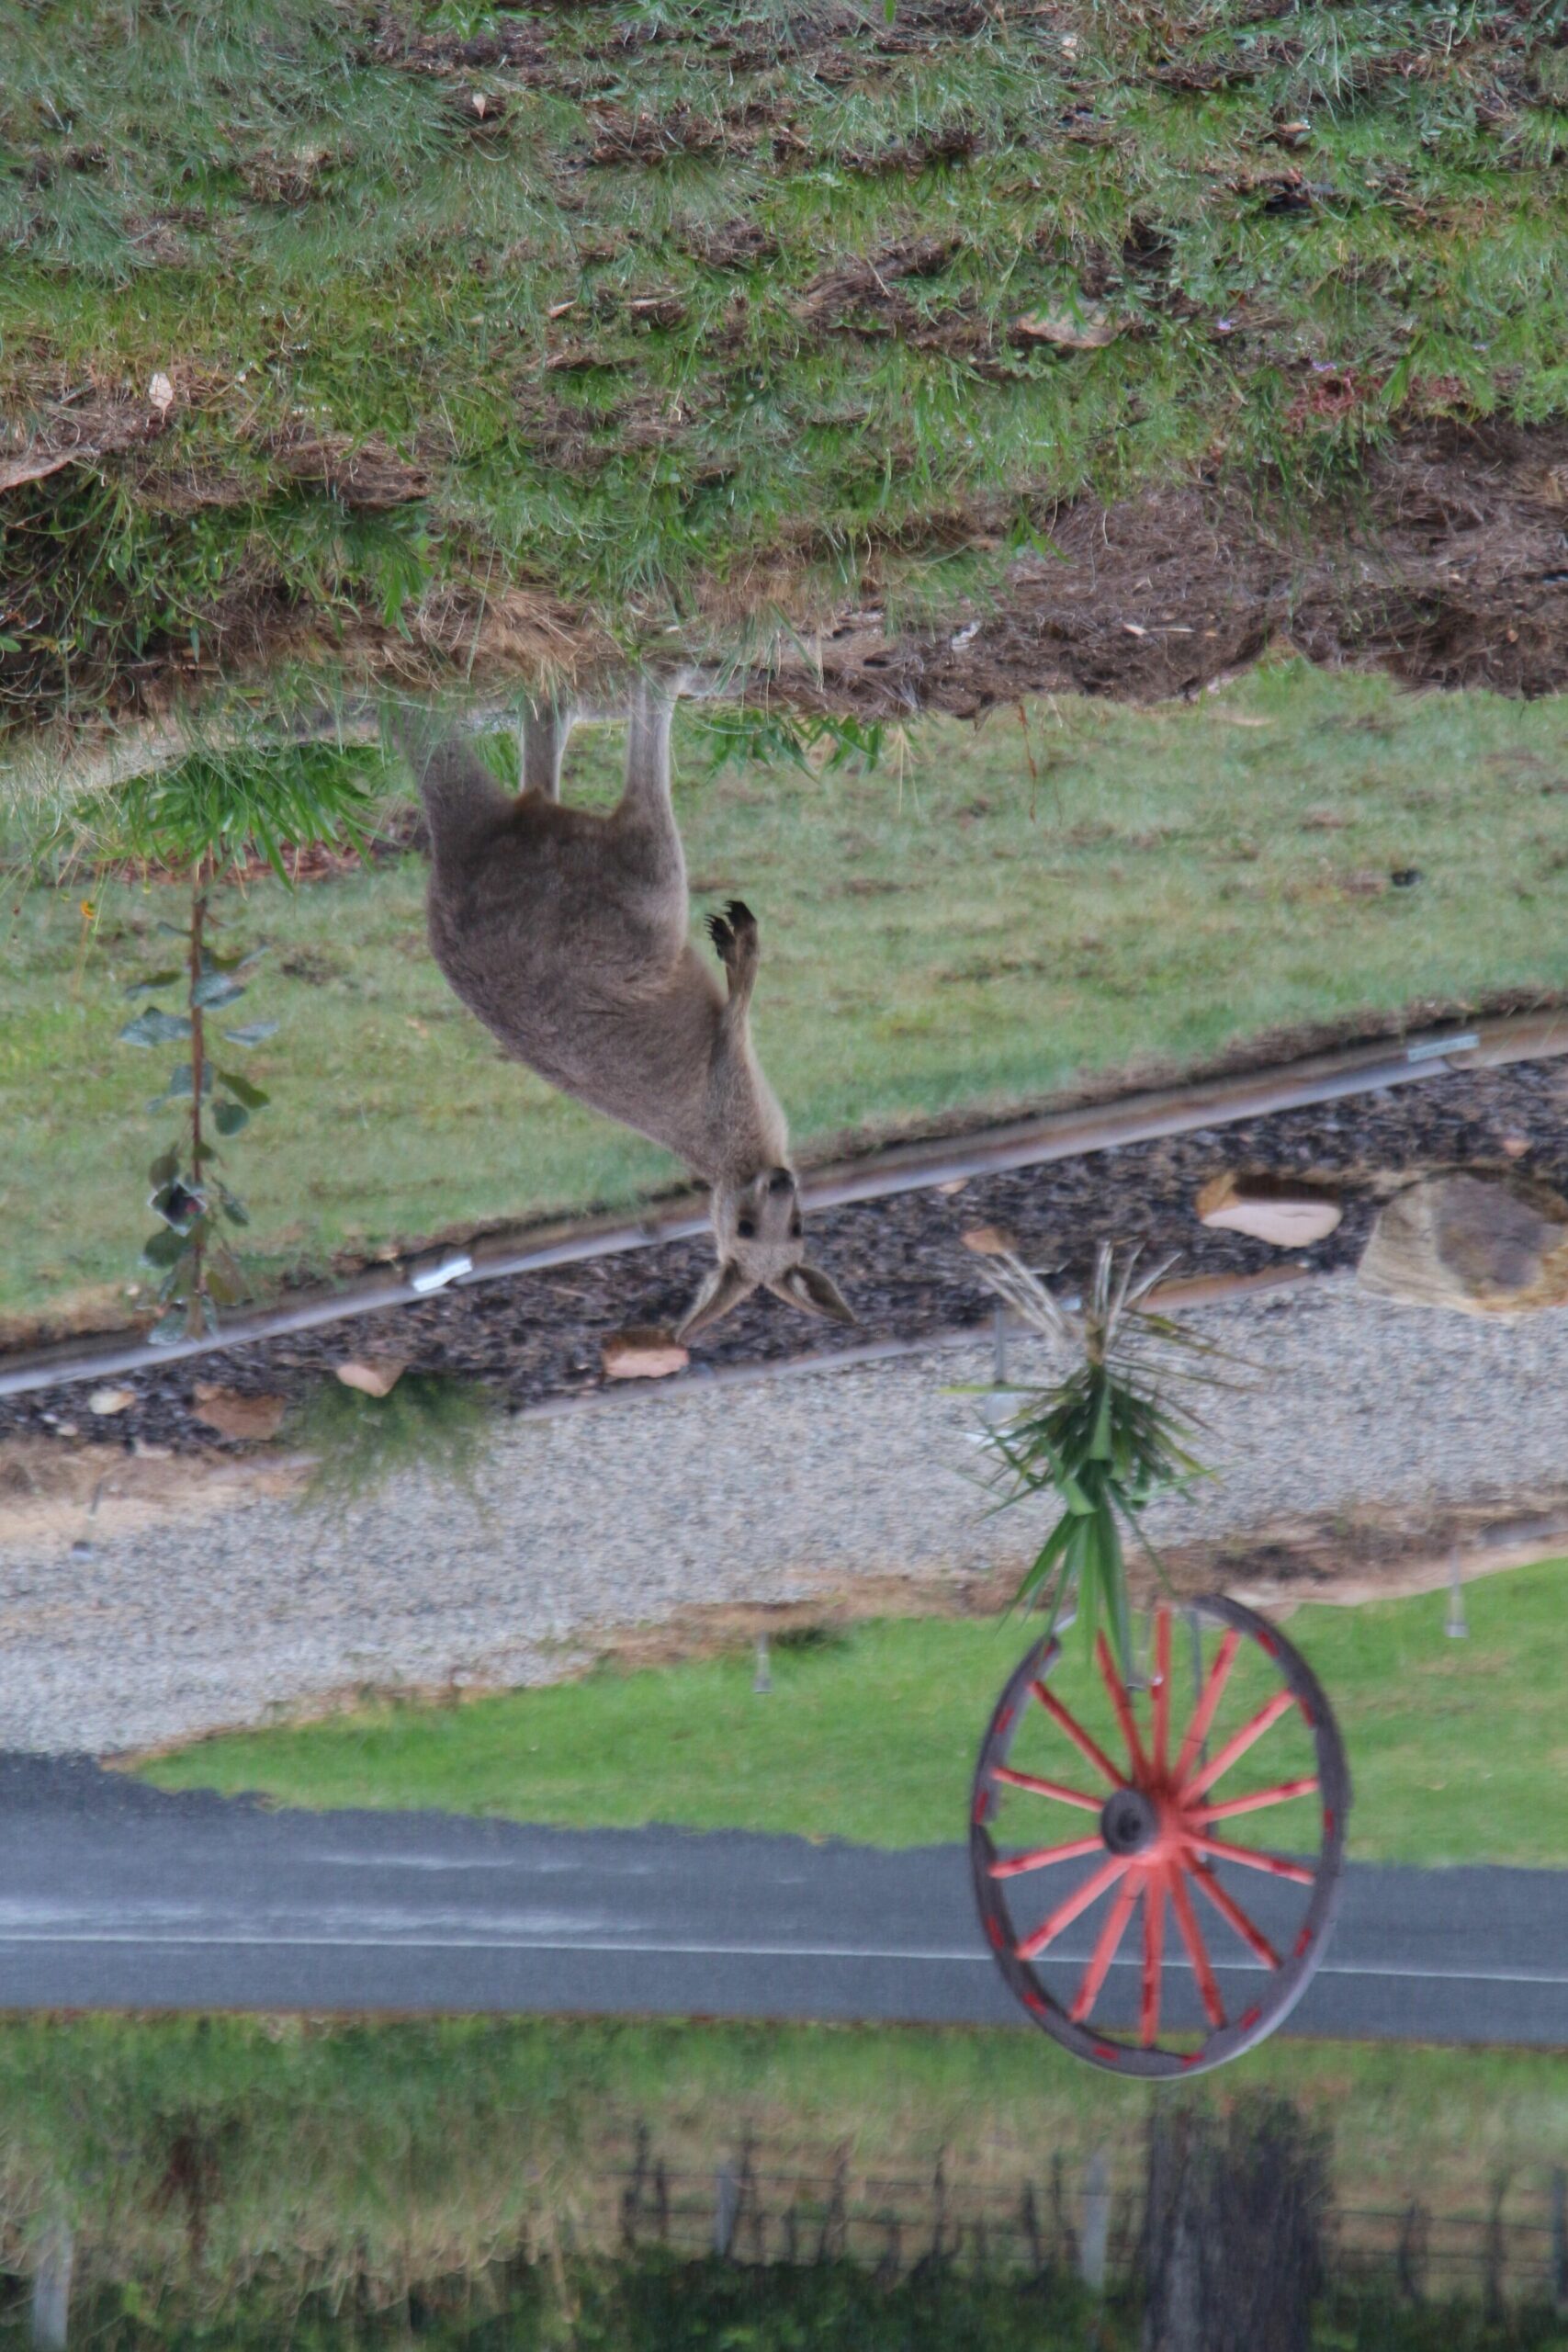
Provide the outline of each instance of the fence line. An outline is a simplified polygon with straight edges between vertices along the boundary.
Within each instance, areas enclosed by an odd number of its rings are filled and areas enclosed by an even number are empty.
[[[854,2174],[843,2151],[829,2171],[767,2165],[755,2141],[745,2138],[715,2169],[682,2169],[658,2155],[642,2126],[630,2164],[604,2168],[598,2178],[623,2251],[658,2243],[692,2256],[711,2253],[745,2264],[800,2264],[848,2258],[890,2279],[938,2265],[977,2270],[1068,2271],[1096,2284],[1124,2282],[1136,2272],[1144,2222],[1142,2185],[1111,2171],[1102,2152],[1071,2171],[1057,2155],[1040,2177],[1000,2188],[955,2181],[944,2151],[925,2177]],[[1337,2207],[1329,2222],[1335,2266],[1343,2275],[1382,2279],[1411,2303],[1469,2291],[1491,2310],[1523,2302],[1552,2302],[1568,2311],[1568,2169],[1555,2167],[1542,2177],[1514,2175],[1496,2179],[1486,2211],[1434,2209],[1418,2196],[1388,2204]]]

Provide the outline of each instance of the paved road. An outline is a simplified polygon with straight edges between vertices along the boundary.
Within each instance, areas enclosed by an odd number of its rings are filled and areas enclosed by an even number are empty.
[[[274,1813],[207,1796],[166,1797],[74,1759],[0,1757],[0,2009],[52,2007],[680,2015],[992,2024],[1023,2023],[979,1942],[961,1848],[892,1852],[733,1833],[564,1832],[426,1815]],[[1434,1871],[1366,1866],[1352,1870],[1330,1953],[1287,2030],[1319,2035],[1568,2045],[1568,1874],[1493,1868]],[[1258,1971],[1240,1965],[1221,1974],[1227,1997],[1258,1984]],[[1127,1968],[1118,1988],[1130,2005],[1136,1970]]]

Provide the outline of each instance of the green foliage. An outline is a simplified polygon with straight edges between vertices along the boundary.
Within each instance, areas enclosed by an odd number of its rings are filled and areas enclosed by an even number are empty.
[[[74,815],[83,838],[100,859],[127,857],[175,871],[208,872],[218,876],[254,854],[264,857],[281,881],[289,881],[284,853],[289,846],[344,841],[362,851],[381,781],[380,762],[373,755],[321,742],[265,748],[243,743],[223,751],[200,751],[167,767],[148,769],[108,796],[80,804]],[[230,967],[218,958],[201,978],[196,1003],[217,1010],[242,993]]]
[[[265,953],[263,947],[224,956],[209,944],[214,920],[199,880],[192,888],[186,962],[130,982],[124,993],[136,997],[183,980],[188,1011],[175,1015],[152,1004],[118,1031],[120,1042],[141,1047],[188,1040],[194,1058],[175,1068],[164,1091],[146,1105],[151,1114],[181,1101],[190,1102],[189,1121],[178,1140],[157,1157],[148,1173],[153,1190],[148,1203],[163,1222],[142,1246],[142,1261],[161,1275],[155,1299],[164,1310],[148,1336],[164,1344],[217,1329],[217,1306],[235,1303],[246,1290],[246,1276],[221,1227],[248,1223],[247,1210],[215,1170],[220,1150],[205,1131],[203,1109],[210,1100],[213,1126],[225,1140],[238,1134],[270,1097],[243,1075],[217,1067],[206,1055],[205,1015],[243,998],[248,985],[238,977]],[[261,1037],[273,1034],[276,1023],[255,1024]],[[247,1043],[243,1030],[227,1033],[230,1042]]]
[[[408,1372],[384,1397],[376,1397],[333,1379],[321,1382],[296,1415],[290,1431],[295,1442],[314,1458],[300,1500],[341,1513],[377,1491],[392,1476],[412,1470],[473,1494],[491,1452],[499,1426],[499,1411],[490,1392],[475,1382]]]
[[[782,763],[809,773],[820,767],[837,768],[856,758],[869,772],[880,763],[887,730],[882,722],[864,722],[852,715],[799,714],[779,707],[760,709],[744,705],[719,705],[703,708],[696,725],[709,742],[709,774],[717,774],[730,764],[769,766]]]
[[[1080,1313],[1063,1306],[1040,1279],[1010,1256],[986,1262],[982,1272],[1001,1300],[1032,1329],[1073,1352],[1073,1369],[985,1436],[997,1463],[991,1487],[1000,1494],[998,1509],[1044,1496],[1060,1504],[1060,1512],[1019,1587],[1015,1601],[1046,1608],[1048,1633],[1068,1603],[1075,1603],[1088,1653],[1102,1623],[1125,1671],[1131,1661],[1131,1634],[1122,1530],[1141,1533],[1140,1516],[1157,1496],[1184,1490],[1206,1473],[1185,1445],[1193,1425],[1168,1401],[1172,1388],[1213,1377],[1197,1372],[1193,1360],[1213,1360],[1220,1351],[1203,1335],[1144,1304],[1170,1262],[1136,1273],[1138,1251],[1131,1252],[1117,1279],[1109,1245],[1099,1251],[1091,1292]]]

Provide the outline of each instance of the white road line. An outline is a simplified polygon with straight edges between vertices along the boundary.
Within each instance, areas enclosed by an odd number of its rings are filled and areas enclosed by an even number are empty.
[[[429,1937],[397,1939],[344,1936],[181,1935],[150,1937],[118,1931],[73,1932],[0,1936],[0,1955],[27,1947],[138,1945],[147,1950],[223,1949],[370,1949],[393,1953],[424,1951],[567,1955],[588,1952],[627,1958],[704,1957],[995,1965],[987,1951],[859,1950],[843,1948],[722,1943],[668,1945],[626,1943],[610,1939],[558,1943]],[[1568,1973],[1518,1969],[1426,1967],[1401,1962],[1357,1962],[1329,1959],[1322,1962],[1318,1974],[1430,1982],[1568,1986]],[[1216,1973],[1266,1973],[1260,1964],[1253,1961],[1215,1962]],[[1113,1965],[1130,1968],[1142,1966],[1136,1955],[1119,1955]],[[1061,1954],[1061,1963],[1069,1966],[1087,1959],[1087,1953]],[[1180,1976],[1181,1963],[1167,1962],[1167,1973]]]

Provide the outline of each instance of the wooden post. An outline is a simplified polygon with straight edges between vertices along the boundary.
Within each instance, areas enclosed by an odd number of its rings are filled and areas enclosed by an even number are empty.
[[[739,2211],[739,2188],[737,2173],[732,2160],[727,2158],[718,2168],[716,2177],[716,2200],[714,2232],[714,2253],[719,2259],[729,2259],[732,2251]]]
[[[1552,2281],[1552,2298],[1555,2309],[1561,2314],[1568,2312],[1568,2169],[1559,2166],[1552,2168],[1550,2185],[1551,2224],[1551,2256]]]
[[[33,2278],[31,2304],[30,2341],[38,2352],[67,2352],[70,2302],[73,2265],[73,2239],[70,2226],[62,2221],[52,2225],[42,2240]]]
[[[1082,2201],[1079,2271],[1082,2281],[1096,2293],[1102,2293],[1105,2288],[1111,2213],[1110,2162],[1103,2148],[1093,2151],[1086,2167]]]
[[[1428,2241],[1428,2215],[1424,2206],[1413,2200],[1402,2219],[1396,2257],[1398,2281],[1401,2295],[1412,2304],[1419,2305],[1425,2301],[1425,2282]]]

